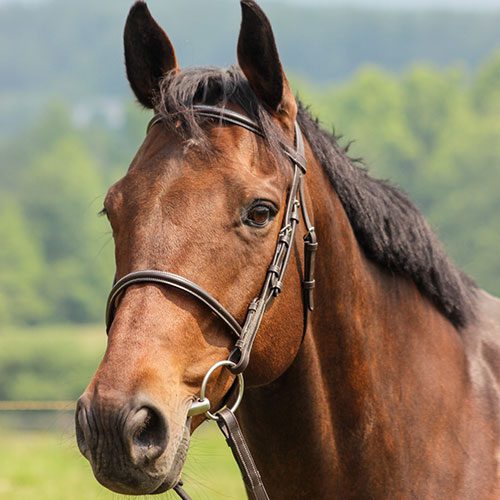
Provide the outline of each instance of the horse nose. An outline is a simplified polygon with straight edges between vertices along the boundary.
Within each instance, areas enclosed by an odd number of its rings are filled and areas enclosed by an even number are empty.
[[[125,412],[120,408],[107,408],[101,403],[94,406],[84,395],[78,401],[75,418],[76,435],[78,446],[81,452],[87,459],[91,460],[91,450],[97,449],[99,439],[104,439],[99,434],[98,429],[109,436],[113,436],[122,442],[115,449],[121,449],[127,453],[131,462],[137,466],[148,464],[153,462],[163,454],[167,447],[168,441],[168,426],[162,411],[146,398],[136,399],[131,409]],[[117,432],[117,428],[121,428],[121,432]],[[110,425],[114,428],[105,428]]]
[[[124,428],[124,439],[129,450],[131,460],[136,465],[151,463],[162,455],[166,449],[168,442],[168,428],[167,423],[162,411],[149,401],[143,401],[132,409],[127,419]]]

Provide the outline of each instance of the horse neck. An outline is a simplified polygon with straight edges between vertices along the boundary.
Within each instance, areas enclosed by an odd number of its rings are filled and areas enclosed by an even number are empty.
[[[332,492],[337,492],[339,498],[375,496],[378,470],[395,471],[401,463],[391,463],[406,446],[404,432],[394,435],[394,419],[410,419],[419,416],[401,410],[412,399],[414,387],[418,384],[422,405],[436,397],[432,390],[442,378],[462,380],[464,371],[463,349],[455,330],[418,291],[412,282],[382,270],[366,259],[356,240],[347,217],[322,168],[310,157],[307,185],[320,244],[317,261],[316,309],[310,319],[307,333],[297,358],[285,374],[272,384],[248,391],[242,411],[242,423],[272,498],[333,498]],[[430,363],[428,356],[439,352],[439,356],[452,362],[444,364],[437,357]],[[382,496],[387,495],[389,478],[384,479]],[[461,389],[457,386],[450,388],[450,397]]]

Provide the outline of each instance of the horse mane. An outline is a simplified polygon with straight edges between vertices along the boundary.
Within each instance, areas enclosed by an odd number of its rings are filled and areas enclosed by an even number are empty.
[[[336,137],[322,129],[318,120],[314,119],[306,107],[299,102],[298,122],[315,156],[326,172],[333,187],[340,199],[358,242],[367,257],[388,271],[399,274],[413,281],[422,294],[431,300],[442,314],[458,328],[465,327],[474,315],[474,282],[456,267],[447,256],[441,244],[420,212],[403,191],[386,181],[374,179],[360,161],[349,158],[346,149],[340,146]],[[266,110],[259,102],[239,68],[233,67],[228,69],[210,68],[193,68],[177,73],[166,74],[156,98],[156,110],[163,115],[167,125],[183,134],[187,138],[208,146],[205,132],[192,109],[193,104],[201,103],[224,106],[229,103],[238,104],[261,127],[272,152],[277,156],[281,156],[280,140],[282,136]]]
[[[373,179],[359,160],[351,160],[344,149],[340,147],[335,136],[330,134],[320,127],[318,120],[313,119],[307,109],[300,104],[298,121],[317,159],[325,170],[345,210],[356,237],[367,257],[389,271],[401,274],[413,280],[420,291],[431,300],[442,313],[457,327],[464,327],[473,316],[473,296],[475,288],[474,282],[454,265],[446,254],[440,242],[421,213],[402,190],[385,181]]]

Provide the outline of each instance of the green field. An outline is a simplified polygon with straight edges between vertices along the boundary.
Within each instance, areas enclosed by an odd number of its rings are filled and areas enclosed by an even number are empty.
[[[13,432],[0,428],[0,500],[94,500],[117,499],[125,497],[107,491],[95,481],[88,463],[78,452],[74,438],[69,431],[61,433],[49,432]],[[184,473],[185,487],[194,500],[239,500],[246,498],[237,468],[223,439],[216,427],[208,426],[195,434]],[[168,493],[154,498],[177,498],[174,494]]]

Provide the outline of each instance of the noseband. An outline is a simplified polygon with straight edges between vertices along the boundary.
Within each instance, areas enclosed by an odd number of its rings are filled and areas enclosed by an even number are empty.
[[[227,439],[242,473],[250,498],[257,500],[268,500],[268,496],[234,415],[243,394],[243,381],[242,374],[248,365],[253,345],[264,315],[274,300],[282,291],[285,274],[289,263],[301,212],[306,230],[304,238],[304,266],[302,286],[306,327],[308,313],[314,310],[313,300],[315,257],[318,245],[315,231],[310,219],[305,202],[304,187],[304,176],[307,172],[303,137],[299,125],[295,122],[295,149],[281,143],[283,154],[290,159],[293,169],[293,179],[290,186],[286,208],[274,255],[259,295],[253,300],[248,308],[243,327],[232,314],[209,293],[190,280],[172,273],[156,270],[147,270],[130,273],[115,283],[108,298],[106,310],[106,328],[109,333],[116,311],[118,300],[123,291],[135,284],[158,284],[165,287],[177,289],[187,293],[202,303],[224,322],[236,339],[235,346],[227,360],[218,363],[211,368],[205,377],[199,399],[193,402],[187,417],[203,414],[216,421]],[[209,379],[213,372],[221,366],[228,368],[233,374],[238,376],[239,392],[236,403],[231,409],[225,408],[214,414],[210,413],[210,402],[205,396],[205,390]],[[224,124],[239,126],[263,138],[264,133],[257,123],[243,115],[228,109],[213,106],[197,105],[192,108],[197,116]],[[148,131],[155,125],[162,122],[162,114],[157,114],[151,121],[148,127]],[[175,489],[181,498],[189,499],[179,483]]]

